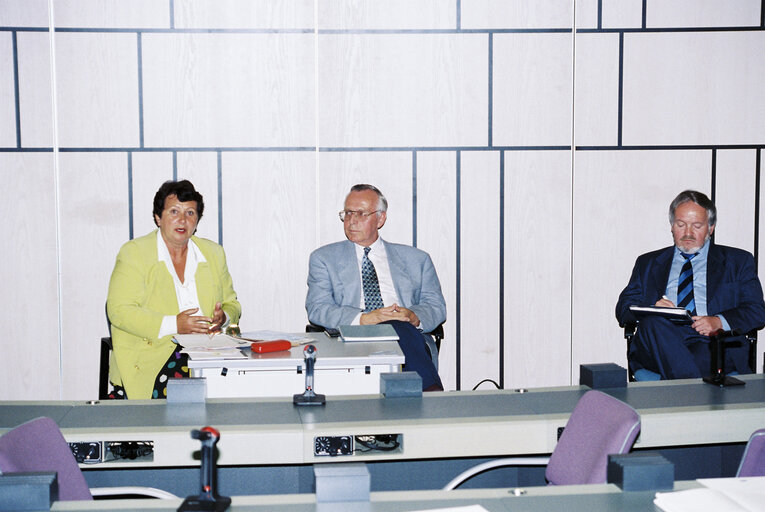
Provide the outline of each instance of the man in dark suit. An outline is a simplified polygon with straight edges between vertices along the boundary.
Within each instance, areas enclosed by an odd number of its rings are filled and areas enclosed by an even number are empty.
[[[636,261],[630,281],[620,295],[616,308],[616,316],[621,326],[637,321],[629,306],[645,306],[684,307],[691,312],[693,323],[689,325],[678,325],[658,316],[649,316],[641,320],[628,354],[630,369],[633,373],[643,369],[659,374],[662,379],[696,378],[710,374],[709,336],[719,331],[747,332],[765,326],[765,302],[752,255],[743,250],[711,243],[710,239],[716,225],[716,207],[707,196],[699,192],[687,190],[678,195],[670,204],[669,217],[674,246],[641,255]],[[747,343],[726,350],[726,371],[750,373],[747,360]]]
[[[377,188],[371,185],[359,184],[351,188],[340,215],[347,240],[323,246],[310,255],[306,308],[310,322],[328,328],[336,328],[341,325],[361,325],[391,323],[399,337],[399,343],[406,360],[404,369],[418,372],[421,377],[424,390],[444,390],[440,378],[426,350],[422,332],[430,332],[446,320],[446,305],[435,269],[428,254],[414,247],[386,242],[377,233],[387,220],[387,200]]]

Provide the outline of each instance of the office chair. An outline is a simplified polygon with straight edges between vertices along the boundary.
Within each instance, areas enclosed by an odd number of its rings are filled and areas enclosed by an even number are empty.
[[[98,399],[103,400],[109,398],[109,372],[110,358],[112,347],[111,326],[105,306],[106,321],[109,333],[109,337],[102,337],[100,345],[99,369]]]
[[[617,399],[597,390],[590,390],[583,395],[573,410],[556,446],[549,458],[520,457],[499,459],[482,464],[467,470],[456,477],[445,486],[442,490],[452,490],[470,478],[489,469],[498,467],[524,465],[547,465],[545,476],[548,482],[553,485],[568,485],[606,483],[607,458],[609,454],[621,454],[629,452],[640,431],[640,416],[633,408]]]
[[[757,340],[757,330],[753,330],[748,332],[744,335],[746,344],[748,342],[748,365],[752,372],[756,374]],[[649,370],[644,369],[640,369],[635,372],[629,371],[629,379],[631,382],[638,381],[656,381],[661,379],[660,375]],[[623,326],[628,358],[629,360],[629,348],[637,332],[639,322],[634,323],[628,322]],[[718,340],[726,344],[728,339],[735,336],[732,332],[727,331],[718,335]]]
[[[756,431],[752,434],[747,444],[738,470],[736,476],[741,477],[765,476],[765,428]]]
[[[90,489],[67,443],[55,422],[48,417],[40,417],[17,426],[0,437],[0,473],[38,472],[57,472],[58,492],[58,501],[92,500],[94,496],[110,496],[139,495],[165,499],[177,498],[178,497],[159,489],[144,487],[118,487]]]
[[[444,337],[443,323],[440,324],[429,333],[424,333],[423,340],[436,370],[438,370],[438,358],[441,342]],[[325,327],[312,323],[308,323],[305,328],[305,332],[325,332]]]

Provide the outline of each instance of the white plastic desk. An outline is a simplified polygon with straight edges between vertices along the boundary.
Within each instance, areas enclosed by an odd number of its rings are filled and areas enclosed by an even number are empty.
[[[258,354],[248,348],[243,350],[248,359],[221,359],[189,360],[189,366],[192,376],[207,378],[207,398],[270,397],[290,397],[305,390],[303,346],[298,346],[286,351]],[[314,388],[316,392],[330,396],[358,394],[378,394],[380,390],[380,377],[382,373],[398,372],[404,363],[404,356],[396,341],[378,342],[344,342],[321,333],[303,333],[299,335],[313,338],[317,356],[315,365]]]

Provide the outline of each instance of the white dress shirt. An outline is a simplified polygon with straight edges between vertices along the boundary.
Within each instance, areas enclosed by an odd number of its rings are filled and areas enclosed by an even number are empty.
[[[183,282],[179,279],[171,258],[169,251],[158,229],[157,237],[158,261],[164,261],[174,282],[179,311],[184,311],[193,308],[199,308],[195,316],[202,316],[203,314],[199,303],[195,278],[197,267],[200,262],[206,262],[205,258],[193,240],[189,239]],[[159,331],[158,338],[177,333],[177,323],[176,316],[170,315],[164,317]]]

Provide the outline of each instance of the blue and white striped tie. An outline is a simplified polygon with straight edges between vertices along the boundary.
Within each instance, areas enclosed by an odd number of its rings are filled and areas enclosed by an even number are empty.
[[[686,261],[682,268],[678,281],[678,292],[677,297],[678,301],[677,306],[689,310],[692,316],[696,316],[696,310],[694,297],[693,280],[693,269],[691,261],[698,253],[690,254],[681,253],[686,259]]]

